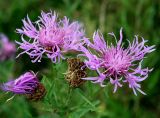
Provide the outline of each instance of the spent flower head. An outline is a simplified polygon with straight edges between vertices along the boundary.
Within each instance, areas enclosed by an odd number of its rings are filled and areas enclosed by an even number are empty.
[[[37,80],[36,74],[35,74],[32,72],[26,72],[26,73],[22,75],[18,78],[14,80],[8,81],[10,82],[5,83],[1,86],[2,88],[2,90],[12,92],[16,94],[29,94],[33,92],[36,88],[39,83],[38,78]]]
[[[9,40],[4,34],[0,34],[0,61],[3,61],[12,57],[15,55],[16,49],[15,43],[9,41]]]
[[[32,62],[40,62],[41,58],[42,58],[43,54],[46,54],[48,58],[50,58],[55,64],[57,61],[59,62],[61,58],[64,59],[65,59],[64,54],[70,51],[79,51],[81,46],[82,45],[83,45],[82,39],[84,38],[84,31],[81,24],[77,22],[69,22],[69,20],[66,16],[62,19],[58,19],[58,15],[54,12],[55,13],[50,12],[48,13],[44,13],[42,10],[41,15],[37,21],[33,23],[31,21],[27,15],[27,18],[23,20],[23,25],[22,29],[17,29],[17,32],[23,36],[21,36],[22,42],[16,42],[19,44],[19,48],[23,50],[18,56],[19,56],[24,53],[28,54],[32,59]],[[27,40],[24,39],[24,35],[28,37],[29,39],[30,40],[25,39]]]
[[[116,42],[116,46],[112,45],[114,44],[108,45],[105,41],[102,34],[98,32],[98,31],[94,33],[93,38],[93,43],[92,43],[87,39],[85,39],[86,45],[87,43],[88,49],[82,47],[83,54],[81,55],[86,57],[85,63],[88,68],[92,70],[96,70],[99,76],[97,77],[92,77],[82,78],[82,79],[94,81],[92,82],[96,83],[100,83],[101,86],[105,86],[103,82],[105,81],[103,80],[109,80],[112,85],[113,83],[114,87],[114,91],[115,93],[118,87],[122,87],[123,83],[128,83],[129,87],[133,89],[134,94],[137,95],[135,90],[137,90],[143,94],[146,94],[140,89],[141,87],[140,82],[144,80],[148,77],[148,72],[149,72],[153,69],[144,68],[144,69],[141,67],[143,58],[144,58],[147,53],[150,53],[155,50],[153,46],[148,46],[144,44],[148,41],[143,39],[143,37],[141,37],[141,42],[136,35],[132,43],[128,41],[129,44],[127,48],[122,47],[122,41],[123,37],[122,33],[122,29],[121,27],[120,34],[120,38],[118,41],[114,33],[108,33],[115,38]],[[93,52],[94,49],[94,54]]]

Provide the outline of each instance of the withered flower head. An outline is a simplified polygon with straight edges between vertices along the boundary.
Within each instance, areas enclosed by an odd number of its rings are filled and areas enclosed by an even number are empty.
[[[66,73],[65,78],[69,83],[71,87],[78,87],[84,83],[86,81],[81,79],[82,78],[83,78],[87,76],[86,69],[86,67],[83,61],[82,63],[79,58],[69,58],[71,59],[67,59],[68,67],[68,69]]]

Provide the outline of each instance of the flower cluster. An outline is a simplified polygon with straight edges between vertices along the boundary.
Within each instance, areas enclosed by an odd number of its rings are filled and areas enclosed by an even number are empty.
[[[10,58],[14,56],[16,51],[16,47],[14,43],[9,41],[7,37],[3,34],[0,34],[0,61],[3,61]]]
[[[112,85],[113,83],[114,87],[114,91],[115,93],[118,87],[122,87],[123,83],[127,83],[129,84],[129,88],[132,88],[135,95],[137,95],[135,90],[137,90],[143,94],[146,94],[140,89],[141,87],[140,82],[144,80],[148,77],[148,72],[149,72],[153,69],[150,69],[146,68],[142,69],[141,64],[144,57],[147,53],[150,53],[155,50],[153,46],[144,46],[147,41],[142,38],[142,41],[139,41],[138,36],[136,36],[132,44],[130,41],[128,41],[129,45],[126,49],[122,45],[122,41],[123,37],[122,32],[122,28],[120,31],[120,38],[118,41],[114,33],[108,33],[115,38],[116,42],[116,46],[115,47],[112,43],[111,45],[106,44],[105,39],[104,39],[102,34],[98,32],[98,31],[94,33],[93,38],[93,43],[91,42],[87,39],[85,39],[85,42],[88,47],[88,49],[87,50],[84,46],[82,49],[83,53],[85,53],[81,55],[84,56],[88,59],[84,61],[86,62],[85,63],[88,68],[92,70],[96,70],[99,76],[97,77],[87,77],[82,79],[94,81],[92,82],[96,83],[100,83],[101,86],[106,86],[103,84],[104,80],[109,80]],[[96,53],[93,53],[93,49],[94,51]]]
[[[82,45],[83,45],[84,32],[81,25],[77,22],[74,22],[70,23],[68,18],[66,17],[65,17],[62,19],[58,19],[58,17],[56,13],[54,12],[55,13],[49,12],[51,13],[46,13],[42,12],[41,15],[37,21],[33,23],[30,20],[28,16],[26,17],[28,18],[23,20],[24,27],[21,28],[23,29],[17,29],[17,32],[22,35],[21,40],[22,38],[22,43],[17,41],[17,44],[19,44],[19,49],[20,47],[24,51],[17,56],[19,56],[24,53],[26,53],[32,58],[32,62],[40,62],[41,59],[44,53],[48,56],[47,57],[51,59],[53,63],[59,62],[61,58],[64,59],[65,59],[64,54],[70,51],[79,51],[81,46]],[[25,40],[23,36],[26,35],[29,39],[30,40]]]
[[[148,42],[142,36],[140,40],[137,34],[132,42],[128,41],[128,47],[124,48],[122,41],[123,40],[122,27],[120,30],[120,36],[119,41],[116,37],[114,33],[108,33],[115,39],[116,43],[115,45],[111,43],[110,45],[106,42],[102,34],[97,30],[93,35],[93,42],[86,38],[82,25],[77,22],[72,22],[70,23],[68,18],[59,19],[56,13],[51,12],[47,13],[42,12],[40,18],[35,22],[31,22],[28,16],[23,21],[23,25],[22,29],[17,29],[17,33],[21,35],[21,41],[15,41],[19,46],[19,48],[23,50],[17,57],[25,53],[29,55],[33,63],[40,62],[43,56],[45,55],[54,63],[58,63],[61,59],[65,59],[65,54],[71,52],[79,52],[78,57],[85,57],[85,61],[81,63],[81,60],[76,58],[68,59],[68,63],[69,67],[66,75],[66,79],[73,87],[77,87],[83,83],[84,83],[84,80],[90,80],[94,83],[99,83],[103,87],[105,86],[104,81],[107,80],[114,86],[114,92],[117,92],[118,87],[122,87],[126,82],[133,91],[135,95],[137,95],[136,90],[143,94],[145,94],[141,89],[141,85],[140,83],[148,77],[148,73],[152,71],[152,69],[142,68],[142,62],[146,55],[146,54],[150,53],[155,50],[153,46],[148,46],[144,43]],[[3,84],[2,89],[5,91],[10,91],[17,94],[25,94],[29,97],[27,98],[36,100],[41,99],[45,95],[46,91],[44,87],[38,80],[36,76],[33,72],[26,72],[25,74],[21,75],[18,79],[9,81],[9,82]],[[2,51],[0,51],[0,59],[2,58],[2,54],[6,54],[7,58],[10,53],[15,51],[15,47],[13,44],[9,43],[7,39],[3,37],[2,44]],[[87,77],[85,70],[87,68],[98,73],[97,77]]]

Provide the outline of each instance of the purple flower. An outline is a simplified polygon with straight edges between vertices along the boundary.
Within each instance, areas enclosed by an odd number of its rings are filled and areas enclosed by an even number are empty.
[[[16,47],[14,43],[9,41],[7,37],[3,34],[0,34],[0,61],[3,61],[10,58],[14,56],[16,51]]]
[[[148,77],[148,72],[149,72],[153,69],[150,69],[146,68],[142,69],[141,64],[144,57],[147,53],[150,53],[155,50],[153,46],[147,46],[144,44],[148,41],[141,38],[143,40],[139,41],[138,36],[135,36],[135,38],[132,44],[129,40],[129,45],[127,48],[123,48],[122,43],[122,37],[123,39],[122,33],[122,28],[121,28],[120,33],[120,37],[119,42],[114,34],[115,33],[108,33],[115,38],[116,42],[116,46],[112,45],[114,44],[108,45],[105,41],[101,33],[100,35],[99,32],[95,32],[93,36],[93,43],[91,43],[88,39],[84,39],[89,49],[82,47],[83,54],[81,55],[86,57],[85,63],[88,68],[92,70],[96,70],[99,76],[97,77],[92,77],[82,78],[82,79],[94,81],[92,82],[96,83],[100,83],[101,86],[105,86],[103,83],[106,79],[110,81],[110,83],[114,85],[114,91],[115,93],[118,87],[122,87],[123,83],[127,83],[129,84],[129,88],[132,88],[135,95],[137,95],[135,90],[137,90],[143,94],[146,94],[140,89],[141,87],[140,82],[144,80]]]
[[[22,75],[18,78],[14,80],[8,81],[10,82],[5,83],[2,85],[2,89],[5,91],[9,91],[14,93],[17,94],[29,94],[33,92],[37,86],[39,82],[36,76],[37,75],[32,72],[26,72],[26,73]]]
[[[64,54],[70,51],[79,51],[81,46],[82,45],[83,45],[82,39],[84,38],[84,32],[81,26],[78,22],[74,22],[70,23],[68,18],[66,17],[65,17],[62,19],[58,19],[58,17],[56,13],[54,12],[53,14],[52,12],[46,13],[42,12],[41,15],[37,21],[33,23],[30,20],[28,16],[26,17],[28,18],[23,20],[23,25],[22,29],[17,29],[17,32],[21,34],[22,35],[21,40],[22,38],[22,43],[21,43],[17,41],[17,42],[20,46],[18,47],[25,51],[22,51],[18,56],[18,58],[21,54],[25,53],[29,55],[32,59],[32,62],[40,62],[41,58],[42,58],[43,54],[46,54],[48,58],[49,58],[55,63],[56,63],[58,59],[58,63],[62,57],[62,59],[65,59]],[[29,39],[30,40],[25,40],[23,36],[26,35]]]

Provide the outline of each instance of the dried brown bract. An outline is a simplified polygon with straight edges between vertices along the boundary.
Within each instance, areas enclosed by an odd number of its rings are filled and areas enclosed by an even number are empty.
[[[38,101],[42,99],[45,95],[46,94],[46,90],[43,84],[42,83],[38,83],[38,85],[36,89],[30,94],[25,94],[27,99],[31,100],[32,101]]]
[[[82,78],[83,78],[87,76],[86,70],[86,66],[85,66],[84,62],[80,61],[80,59],[78,58],[72,58],[67,60],[68,65],[68,69],[66,73],[65,78],[69,83],[71,87],[78,87],[86,81],[81,79]]]

